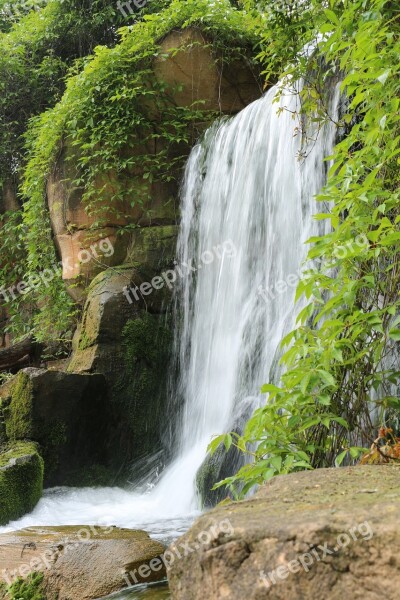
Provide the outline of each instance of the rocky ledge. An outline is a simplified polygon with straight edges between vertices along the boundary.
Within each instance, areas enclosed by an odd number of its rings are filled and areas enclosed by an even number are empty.
[[[121,529],[115,527],[75,526],[64,527],[36,527],[0,535],[0,598],[9,598],[5,590],[13,585],[11,598],[20,597],[22,588],[25,592],[29,585],[32,589],[31,595],[23,595],[24,599],[42,597],[60,600],[91,600],[102,597],[136,583],[160,581],[165,578],[165,567],[160,557],[164,551],[164,545],[151,539],[145,531]]]
[[[400,581],[400,466],[384,465],[319,470],[292,474],[275,478],[252,498],[241,502],[221,505],[199,518],[191,530],[169,548],[171,555],[176,554],[177,547],[186,549],[180,560],[171,561],[167,571],[173,600],[259,600],[263,599],[284,600],[310,600],[316,598],[327,600],[338,600],[344,598],[375,600],[381,599],[394,600],[399,597]]]

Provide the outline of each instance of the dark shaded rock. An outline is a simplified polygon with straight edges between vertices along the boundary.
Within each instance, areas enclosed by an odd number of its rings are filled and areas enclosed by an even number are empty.
[[[45,463],[45,485],[69,484],[74,485],[94,483],[93,474],[105,474],[108,456],[105,441],[112,426],[109,415],[106,381],[102,375],[72,374],[41,369],[28,368],[20,371],[13,381],[0,389],[0,395],[7,439],[11,441],[29,439],[39,443]]]
[[[10,211],[16,211],[20,208],[17,196],[18,183],[10,180],[2,181],[2,189],[0,195],[0,215]]]
[[[172,562],[168,574],[173,600],[244,600],[260,600],[268,598],[276,600],[290,600],[359,598],[396,600],[400,584],[399,538],[400,514],[400,467],[392,465],[315,470],[276,477],[251,499],[218,507],[201,517],[190,530],[169,549],[174,553],[176,545],[192,549],[180,559]]]
[[[33,509],[41,497],[43,489],[43,475],[44,467],[42,458],[39,454],[37,445],[31,442],[17,442],[6,446],[0,452],[0,525],[4,525],[11,521],[19,518]]]
[[[29,366],[38,366],[40,362],[40,357],[42,348],[40,344],[37,343],[30,337],[16,344],[10,345],[4,348],[0,348],[0,371],[9,371],[14,373],[23,368]]]
[[[215,490],[212,489],[216,483],[234,474],[241,465],[242,455],[233,445],[228,451],[221,445],[213,455],[208,454],[196,475],[196,486],[200,499],[202,508],[211,508],[223,500],[229,495],[226,488],[222,487]]]
[[[233,476],[245,464],[243,453],[239,451],[235,445],[232,445],[227,452],[222,443],[213,455],[208,454],[196,475],[196,486],[201,502],[202,508],[210,508],[227,498],[233,497],[225,486],[213,490],[214,485],[228,477]],[[251,416],[253,412],[253,404],[250,399],[244,401],[230,428],[226,430],[242,435],[244,426]]]
[[[10,584],[16,576],[25,578],[33,571],[42,572],[44,576],[43,586],[46,598],[62,600],[92,600],[122,589],[126,587],[132,572],[139,582],[151,582],[163,580],[165,576],[165,567],[158,558],[164,551],[163,545],[159,542],[152,540],[145,531],[93,526],[68,526],[66,527],[35,527],[0,535],[0,579]],[[145,571],[149,573],[144,579],[140,574],[140,568],[154,560],[158,560],[160,568]]]
[[[110,392],[110,408],[114,425],[108,445],[114,471],[129,477],[131,463],[151,454],[157,454],[161,448],[167,410],[168,393],[167,388],[168,367],[171,353],[172,334],[167,309],[170,303],[171,289],[165,284],[159,290],[151,288],[151,293],[145,296],[135,290],[144,283],[150,284],[153,278],[170,265],[175,242],[175,235],[160,252],[152,251],[152,243],[146,251],[142,246],[143,259],[148,261],[133,266],[110,269],[96,277],[90,287],[81,325],[74,339],[74,351],[68,368],[69,372],[88,373],[93,372],[102,373],[106,378]]]

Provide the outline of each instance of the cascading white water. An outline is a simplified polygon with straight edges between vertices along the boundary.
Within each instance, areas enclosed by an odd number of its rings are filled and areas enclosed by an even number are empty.
[[[247,107],[235,119],[217,124],[208,131],[203,142],[194,148],[187,164],[182,194],[182,221],[178,249],[179,261],[198,267],[194,275],[184,278],[179,293],[183,321],[177,345],[181,369],[180,392],[185,400],[179,457],[173,468],[179,496],[173,502],[184,501],[182,508],[188,509],[190,500],[195,504],[193,476],[205,458],[205,450],[213,435],[228,431],[246,413],[260,402],[260,387],[268,380],[280,340],[295,324],[294,296],[300,268],[306,253],[305,242],[311,236],[323,232],[323,226],[311,217],[318,210],[313,196],[322,188],[325,177],[324,158],[331,153],[335,134],[335,126],[326,126],[313,142],[302,148],[302,140],[295,130],[299,99],[296,90],[284,94],[279,104],[274,102],[277,90],[273,88],[260,100]],[[339,96],[336,90],[330,106],[335,114]],[[309,156],[301,162],[298,158],[301,150],[307,150]],[[278,117],[278,108],[285,108]]]
[[[178,394],[184,401],[176,458],[153,489],[146,494],[118,489],[59,490],[45,496],[33,513],[10,525],[12,529],[30,525],[110,523],[128,527],[143,526],[156,535],[180,527],[178,523],[160,524],[163,520],[187,514],[196,508],[195,475],[206,455],[207,446],[212,436],[226,431],[260,401],[259,388],[270,377],[281,338],[295,324],[294,296],[300,267],[306,252],[304,242],[323,227],[311,217],[320,210],[313,198],[322,186],[325,178],[324,158],[331,153],[336,127],[328,125],[322,129],[305,160],[298,161],[302,137],[295,134],[298,97],[295,93],[284,94],[279,103],[273,103],[278,89],[274,87],[261,99],[250,105],[234,118],[215,125],[206,133],[204,141],[193,149],[186,168],[182,197],[182,222],[178,248],[178,269],[191,274],[181,279],[178,292],[181,317],[175,348],[179,356],[181,372]],[[331,114],[336,115],[340,95],[336,87],[331,96]]]

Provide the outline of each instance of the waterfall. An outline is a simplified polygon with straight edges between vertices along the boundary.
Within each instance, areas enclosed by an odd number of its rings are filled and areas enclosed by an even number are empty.
[[[182,190],[182,218],[177,253],[177,273],[181,275],[176,290],[177,315],[175,349],[180,367],[180,377],[176,391],[180,406],[175,459],[148,493],[115,489],[59,490],[45,496],[32,514],[11,525],[12,528],[33,525],[76,523],[111,523],[129,527],[146,526],[147,530],[157,536],[161,530],[178,529],[172,518],[187,514],[197,507],[195,476],[206,456],[206,449],[213,435],[223,433],[240,424],[263,399],[260,395],[261,384],[279,375],[277,364],[280,340],[295,324],[294,296],[300,270],[306,254],[305,240],[314,235],[323,233],[326,226],[313,219],[312,214],[328,211],[316,203],[314,197],[324,184],[327,166],[324,159],[331,154],[336,134],[335,125],[327,124],[317,133],[309,124],[307,133],[311,141],[304,145],[298,126],[299,97],[295,90],[287,90],[276,103],[278,88],[274,87],[232,119],[224,119],[212,126],[199,144],[194,147],[187,163]],[[332,84],[329,96],[330,115],[336,116],[339,103],[339,87]],[[308,157],[299,161],[299,154],[305,149]]]
[[[190,265],[194,270],[182,280],[177,293],[182,323],[177,329],[175,351],[179,354],[181,375],[178,389],[184,405],[181,427],[179,457],[172,469],[181,500],[195,502],[193,478],[204,459],[207,446],[213,435],[228,431],[261,402],[260,388],[272,375],[280,340],[295,324],[294,296],[300,269],[306,253],[305,241],[313,235],[322,234],[326,225],[313,219],[313,213],[324,212],[314,199],[324,182],[326,170],[324,159],[331,153],[336,131],[333,125],[323,127],[321,132],[306,132],[313,139],[303,146],[296,115],[299,110],[299,97],[295,90],[285,92],[277,104],[275,100],[278,91],[276,87],[231,120],[223,120],[208,131],[203,141],[193,149],[187,164],[182,191],[182,220],[178,245],[178,264]],[[331,110],[336,114],[339,96],[336,88],[331,97]],[[298,156],[305,148],[309,156],[301,161]]]

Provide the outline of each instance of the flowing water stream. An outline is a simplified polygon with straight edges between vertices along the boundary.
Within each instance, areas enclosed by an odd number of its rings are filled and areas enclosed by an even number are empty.
[[[179,362],[181,374],[176,395],[184,408],[177,413],[178,432],[174,460],[148,492],[117,488],[49,490],[32,513],[0,530],[4,531],[34,525],[103,524],[146,529],[152,536],[167,542],[181,534],[187,528],[199,509],[195,488],[195,475],[204,460],[211,437],[239,424],[261,400],[259,390],[277,368],[277,350],[281,337],[295,324],[294,296],[300,267],[306,253],[304,242],[311,236],[323,231],[321,223],[312,219],[313,213],[326,211],[312,199],[324,183],[326,168],[324,158],[330,154],[335,139],[335,126],[325,126],[314,143],[307,147],[308,157],[300,162],[301,135],[295,135],[298,122],[292,115],[299,109],[297,95],[289,92],[277,103],[273,103],[278,88],[273,88],[264,97],[250,105],[234,118],[217,123],[208,130],[202,143],[194,148],[188,161],[182,191],[182,221],[177,252],[177,263],[189,263],[197,269],[181,280],[175,292],[180,319],[176,324],[175,352]],[[337,88],[332,86],[330,102],[332,115],[336,115],[339,99]],[[277,115],[280,106],[288,109]]]

